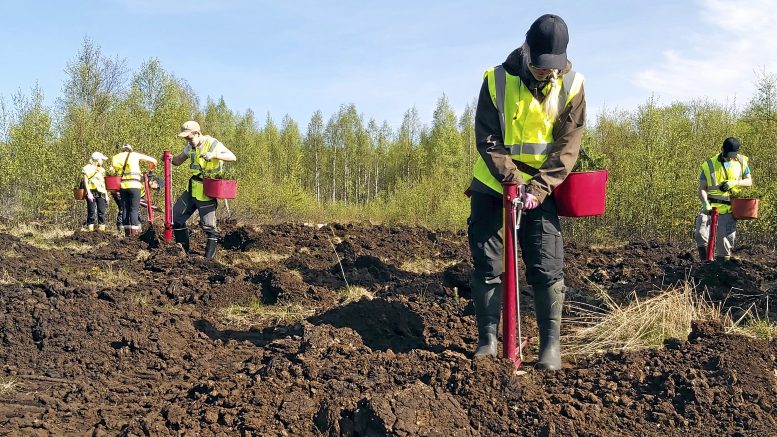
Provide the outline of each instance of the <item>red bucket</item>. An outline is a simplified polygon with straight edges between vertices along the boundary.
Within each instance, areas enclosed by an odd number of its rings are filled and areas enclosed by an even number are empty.
[[[553,192],[556,202],[559,216],[572,217],[578,217],[602,215],[605,213],[606,197],[606,184],[609,173],[605,170],[582,172],[572,172]]]
[[[205,195],[213,198],[224,199],[233,199],[236,197],[237,187],[237,181],[235,180],[203,178],[203,187]]]
[[[731,200],[731,211],[734,218],[738,220],[749,220],[758,218],[758,214],[759,200],[754,198],[735,198]]]
[[[121,187],[121,181],[122,177],[119,175],[112,176],[105,176],[105,186],[108,191],[119,191]]]

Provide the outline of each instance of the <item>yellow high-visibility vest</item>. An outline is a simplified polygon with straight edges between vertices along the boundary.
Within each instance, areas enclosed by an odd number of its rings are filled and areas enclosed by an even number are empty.
[[[224,148],[223,144],[213,137],[207,136],[203,136],[203,143],[198,147],[189,147],[189,156],[190,160],[189,169],[192,176],[191,182],[191,194],[196,199],[205,201],[213,199],[203,193],[203,187],[202,178],[214,178],[220,176],[224,172],[223,161],[216,159],[212,159],[207,161],[201,157],[206,152],[217,154]]]
[[[83,174],[86,175],[87,181],[88,183],[87,188],[96,191],[100,193],[106,194],[107,192],[104,179],[105,171],[104,167],[98,167],[92,163],[85,165],[82,169]]]
[[[743,179],[745,170],[748,168],[748,158],[744,155],[737,155],[736,159],[729,162],[729,167],[725,169],[723,163],[719,160],[719,154],[710,158],[701,165],[701,170],[707,184],[707,194],[708,200],[712,206],[717,208],[719,214],[727,214],[731,212],[730,199],[730,194],[738,191],[740,187],[734,187],[728,192],[724,192],[719,189],[719,185],[726,180],[739,180]]]
[[[486,70],[484,75],[487,80],[492,102],[499,111],[503,141],[513,160],[521,162],[534,169],[539,169],[546,160],[553,145],[553,127],[556,120],[551,120],[542,109],[541,103],[523,83],[519,77],[508,74],[502,65]],[[559,96],[559,114],[563,111],[569,103],[581,90],[584,80],[583,74],[570,71],[556,79],[562,86]],[[474,177],[498,193],[502,193],[502,184],[490,172],[482,156],[478,156],[473,171]],[[535,175],[520,171],[525,184]],[[546,95],[551,88],[550,82],[541,91]]]

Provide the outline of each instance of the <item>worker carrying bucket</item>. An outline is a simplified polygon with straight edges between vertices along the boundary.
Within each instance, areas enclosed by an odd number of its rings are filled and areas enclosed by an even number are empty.
[[[752,177],[747,156],[739,153],[741,146],[740,141],[734,137],[729,137],[724,140],[721,152],[711,157],[700,165],[698,196],[702,203],[702,207],[695,221],[694,237],[701,261],[708,259],[707,242],[715,247],[714,253],[709,253],[721,260],[729,260],[734,245],[736,233],[736,219],[732,212],[732,203],[731,194],[737,192],[740,187],[752,187]],[[711,227],[713,207],[717,212],[717,228],[711,232]],[[715,238],[709,242],[711,233]]]
[[[189,253],[189,233],[185,223],[196,210],[199,214],[200,226],[207,235],[207,241],[205,251],[205,258],[213,258],[217,249],[218,239],[218,232],[216,222],[216,216],[217,200],[206,195],[203,191],[203,177],[215,177],[224,172],[223,163],[236,161],[235,155],[225,146],[214,137],[203,135],[199,124],[195,121],[187,121],[182,126],[178,136],[186,139],[187,143],[182,152],[172,158],[172,164],[178,166],[189,160],[190,177],[187,190],[178,198],[173,207],[173,229],[175,241],[181,245],[186,253]]]
[[[537,321],[540,333],[540,354],[536,367],[553,371],[561,367],[560,338],[561,311],[565,294],[563,271],[563,246],[556,204],[552,191],[565,180],[578,158],[585,119],[585,102],[582,75],[573,71],[566,55],[568,32],[566,23],[559,16],[547,14],[540,17],[529,27],[524,44],[510,54],[504,63],[486,71],[479,96],[475,121],[478,156],[468,192],[471,196],[471,212],[468,222],[468,238],[474,265],[472,288],[478,331],[478,343],[474,357],[495,356],[497,352],[497,332],[503,291],[503,228],[510,225],[503,220],[503,184],[525,186],[525,193],[521,195],[521,224],[517,237],[526,270],[526,279],[533,289]]]
[[[108,158],[99,151],[95,151],[91,156],[90,162],[82,168],[82,178],[81,185],[84,190],[84,198],[87,204],[87,231],[94,231],[96,222],[99,231],[106,231],[105,217],[108,201],[108,197],[104,179],[105,173],[104,163]]]

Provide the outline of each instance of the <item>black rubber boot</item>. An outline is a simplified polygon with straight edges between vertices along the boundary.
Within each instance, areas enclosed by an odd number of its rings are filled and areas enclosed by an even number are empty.
[[[208,237],[205,249],[205,258],[208,259],[212,259],[215,255],[218,245],[218,239],[214,237]]]
[[[705,261],[707,258],[707,248],[705,247],[697,247],[698,253],[701,261]]]
[[[540,337],[540,347],[539,358],[535,368],[550,370],[557,370],[561,368],[561,353],[560,332],[562,308],[565,296],[565,290],[564,281],[562,280],[548,286],[534,286],[534,295],[535,311]]]
[[[190,250],[189,231],[186,227],[182,229],[174,229],[174,236],[176,243],[180,244],[186,254],[189,254]]]
[[[502,284],[494,284],[478,283],[473,285],[472,290],[472,294],[478,330],[478,344],[474,354],[475,358],[491,356],[496,356],[498,343],[497,336],[500,316],[502,295]]]

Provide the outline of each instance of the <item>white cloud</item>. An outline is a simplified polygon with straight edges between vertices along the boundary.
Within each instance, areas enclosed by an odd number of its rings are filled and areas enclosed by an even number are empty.
[[[744,0],[734,1],[712,0],[699,0],[698,8],[701,27],[690,30],[686,40],[675,39],[663,54],[658,66],[637,73],[634,80],[637,85],[657,95],[664,101],[685,101],[697,98],[708,98],[718,101],[731,101],[735,98],[738,104],[746,103],[754,91],[755,71],[777,72],[777,2],[770,0]]]

